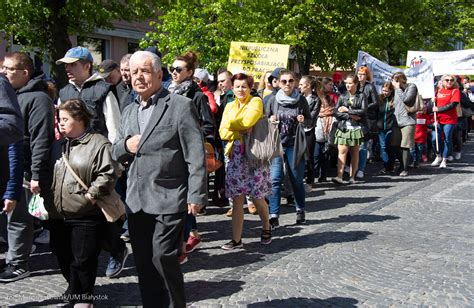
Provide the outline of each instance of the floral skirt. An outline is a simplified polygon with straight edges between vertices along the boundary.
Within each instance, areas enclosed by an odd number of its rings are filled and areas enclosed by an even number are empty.
[[[225,188],[227,198],[234,198],[240,195],[247,195],[256,199],[262,199],[272,194],[272,190],[270,172],[270,166],[259,166],[254,169],[250,168],[240,145],[234,144],[230,157],[225,158],[226,165]]]
[[[364,141],[364,135],[362,131],[363,130],[359,128],[357,129],[349,129],[344,132],[342,130],[338,129],[336,130],[335,139],[334,143],[338,145],[354,146],[362,144]]]

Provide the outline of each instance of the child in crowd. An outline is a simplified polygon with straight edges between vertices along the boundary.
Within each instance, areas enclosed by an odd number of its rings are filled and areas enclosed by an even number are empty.
[[[417,167],[422,159],[423,154],[424,155],[427,142],[428,127],[431,123],[431,119],[427,112],[427,107],[425,106],[422,111],[418,111],[416,115],[415,141],[415,147],[411,149],[412,163],[413,167]]]

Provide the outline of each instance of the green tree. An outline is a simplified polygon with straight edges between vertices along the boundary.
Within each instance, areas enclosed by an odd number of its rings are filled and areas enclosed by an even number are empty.
[[[465,1],[447,2],[443,0],[411,1],[405,0],[399,1],[385,0],[373,1],[297,0],[290,1],[274,0],[261,1],[249,0],[234,1],[230,0],[198,1],[183,0],[165,3],[159,7],[163,14],[152,24],[155,28],[142,43],[143,47],[155,44],[165,53],[164,62],[169,64],[175,56],[189,50],[197,51],[200,55],[201,65],[213,71],[218,67],[226,66],[230,41],[242,41],[287,44],[291,45],[302,73],[308,73],[312,64],[319,66],[324,70],[353,67],[358,50],[363,50],[391,64],[398,65],[403,63],[408,49],[436,50],[453,50],[456,42],[473,43],[471,35],[473,22],[468,12],[472,11],[472,5]]]
[[[71,46],[69,35],[84,35],[92,32],[99,28],[112,28],[112,21],[117,20],[135,21],[144,20],[156,14],[155,8],[159,1],[155,0],[110,0],[106,1],[98,0],[1,0],[0,5],[0,30],[4,32],[7,38],[12,36],[16,41],[20,41],[26,51],[34,50],[43,53],[52,65],[52,74],[62,87],[67,81],[63,65],[57,66],[54,61],[61,58]]]

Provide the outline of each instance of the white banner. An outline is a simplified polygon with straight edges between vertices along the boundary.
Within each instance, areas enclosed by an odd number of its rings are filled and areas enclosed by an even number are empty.
[[[432,70],[432,66],[430,62],[426,61],[414,67],[405,70],[391,66],[381,61],[367,53],[359,50],[358,55],[356,71],[362,66],[367,66],[372,74],[372,81],[377,89],[378,93],[381,93],[381,90],[384,83],[391,80],[392,75],[397,72],[402,72],[407,76],[408,82],[416,84],[417,88],[424,99],[426,99],[434,97],[434,78]]]
[[[406,66],[410,67],[423,62],[428,61],[432,63],[434,76],[440,76],[445,74],[462,75],[474,75],[474,49],[469,49],[467,50],[463,50],[444,52],[409,51],[407,53],[407,61]]]

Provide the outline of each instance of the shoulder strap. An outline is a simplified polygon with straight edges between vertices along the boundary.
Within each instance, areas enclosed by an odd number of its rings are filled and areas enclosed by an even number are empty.
[[[88,188],[85,184],[75,172],[70,165],[67,158],[66,157],[64,153],[62,153],[62,157],[65,164],[67,168],[71,173],[78,183],[86,190],[88,190]]]

